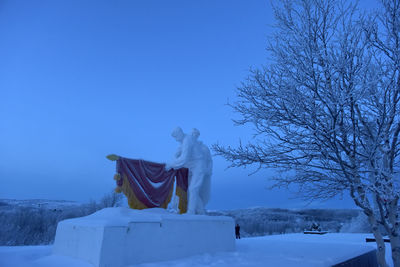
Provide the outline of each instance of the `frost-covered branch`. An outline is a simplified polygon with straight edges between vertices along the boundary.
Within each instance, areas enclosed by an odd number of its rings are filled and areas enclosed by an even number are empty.
[[[368,217],[373,232],[378,242],[378,256],[380,265],[385,266],[383,241],[378,225],[382,225],[390,235],[395,266],[400,266],[400,243],[398,217],[398,200],[400,196],[399,178],[400,130],[400,114],[398,105],[400,98],[400,0],[382,0],[382,11],[366,17],[353,2],[330,0],[286,0],[275,2],[274,9],[276,21],[275,35],[271,37],[267,48],[273,60],[262,68],[252,70],[247,80],[237,89],[238,101],[230,105],[240,118],[235,120],[236,125],[252,124],[255,130],[255,136],[252,142],[234,147],[217,144],[213,147],[215,152],[230,161],[233,168],[255,164],[262,168],[277,168],[282,174],[273,178],[276,187],[296,184],[305,198],[310,199],[330,198],[345,191],[349,192],[356,205],[360,207]]]

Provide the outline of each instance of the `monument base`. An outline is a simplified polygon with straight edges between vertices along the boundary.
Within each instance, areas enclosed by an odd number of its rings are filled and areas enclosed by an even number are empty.
[[[87,261],[97,267],[116,267],[148,262],[170,260],[191,256],[196,254],[229,251],[235,250],[234,222],[232,218],[223,216],[189,215],[185,214],[181,215],[169,213],[163,209],[134,210],[127,208],[106,208],[86,217],[64,220],[58,224],[54,246],[53,253],[80,259]]]

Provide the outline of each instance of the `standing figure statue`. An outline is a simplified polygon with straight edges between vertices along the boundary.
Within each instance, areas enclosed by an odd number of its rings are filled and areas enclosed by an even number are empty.
[[[172,160],[166,165],[166,169],[174,168],[175,169],[185,167],[189,169],[188,207],[187,213],[192,214],[205,214],[205,207],[210,198],[211,179],[212,171],[212,159],[210,151],[207,146],[198,140],[200,133],[198,129],[193,129],[191,134],[185,134],[179,126],[170,134],[181,144]]]

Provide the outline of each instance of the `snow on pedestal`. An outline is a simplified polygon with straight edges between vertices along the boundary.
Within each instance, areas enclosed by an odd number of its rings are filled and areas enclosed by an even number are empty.
[[[235,250],[234,222],[232,218],[223,216],[189,215],[185,214],[181,215],[169,213],[162,209],[134,210],[127,208],[106,208],[86,217],[64,220],[58,224],[54,246],[53,253],[80,259],[87,261],[97,267],[115,267],[155,261],[170,260],[202,253],[208,253]]]

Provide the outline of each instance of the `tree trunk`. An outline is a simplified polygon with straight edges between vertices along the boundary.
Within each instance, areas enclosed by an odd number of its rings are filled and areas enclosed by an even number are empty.
[[[390,234],[390,241],[392,254],[392,258],[394,266],[395,267],[400,267],[400,239],[399,235],[392,236],[394,235]]]
[[[377,260],[380,267],[387,267],[389,266],[386,261],[385,258],[385,244],[382,235],[379,230],[378,224],[373,215],[369,215],[368,218],[369,221],[371,226],[372,226],[372,231],[376,241],[377,247]]]
[[[389,206],[387,210],[387,213],[385,217],[387,219],[385,222],[385,227],[387,231],[390,238],[390,243],[391,247],[392,257],[394,267],[400,267],[400,240],[399,231],[398,212],[399,214],[398,205],[398,198],[395,198],[395,199],[389,202]]]

